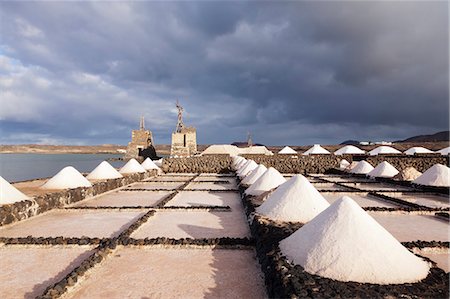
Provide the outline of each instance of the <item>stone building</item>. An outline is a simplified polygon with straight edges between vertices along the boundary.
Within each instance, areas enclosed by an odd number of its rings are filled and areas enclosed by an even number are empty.
[[[183,107],[182,109],[181,105],[177,102],[176,106],[178,110],[178,120],[176,130],[172,133],[171,156],[184,157],[192,156],[197,153],[196,130],[194,127],[186,127],[183,122],[182,117]]]
[[[156,159],[157,157],[155,149],[153,144],[153,140],[151,131],[145,129],[145,123],[144,117],[141,117],[140,122],[140,130],[132,130],[132,140],[128,144],[125,157],[128,158],[137,158],[144,159],[148,157],[152,159]]]

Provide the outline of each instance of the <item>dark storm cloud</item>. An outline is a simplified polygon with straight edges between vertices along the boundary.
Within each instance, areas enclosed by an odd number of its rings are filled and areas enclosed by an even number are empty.
[[[1,142],[13,142],[12,135],[44,141],[63,142],[67,140],[90,143],[116,142],[125,143],[139,115],[144,114],[157,142],[168,143],[176,118],[173,102],[179,97],[186,110],[186,121],[197,126],[200,143],[226,143],[245,138],[247,131],[252,131],[256,141],[271,144],[331,143],[351,138],[372,139],[394,139],[446,129],[448,125],[448,8],[446,2],[306,2],[169,2],[21,3],[1,2],[0,84],[6,92],[1,102],[7,102],[0,111],[0,123],[3,132]],[[10,103],[19,101],[25,108],[19,111]]]

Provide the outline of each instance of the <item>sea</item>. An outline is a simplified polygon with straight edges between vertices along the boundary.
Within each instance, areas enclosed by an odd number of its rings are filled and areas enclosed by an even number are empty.
[[[117,159],[123,156],[120,154],[27,154],[2,154],[0,156],[0,175],[6,180],[10,182],[15,182],[41,178],[52,177],[63,168],[67,166],[72,166],[82,173],[91,171],[104,160],[108,161],[112,166],[118,168],[124,165],[125,162]]]

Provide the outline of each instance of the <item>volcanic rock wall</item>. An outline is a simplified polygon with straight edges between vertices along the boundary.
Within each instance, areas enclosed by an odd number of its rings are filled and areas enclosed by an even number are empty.
[[[205,155],[205,156],[186,158],[165,158],[161,169],[165,172],[196,173],[227,173],[231,172],[231,164],[232,160],[229,155]]]

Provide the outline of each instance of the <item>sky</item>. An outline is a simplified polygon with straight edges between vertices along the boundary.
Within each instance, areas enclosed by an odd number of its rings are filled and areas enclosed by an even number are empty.
[[[0,8],[0,144],[126,144],[131,139],[131,130],[139,128],[139,116],[145,116],[147,128],[152,130],[155,144],[169,144],[177,120],[176,99],[184,108],[184,124],[196,126],[198,144],[224,144],[245,140],[250,131],[254,142],[272,145],[336,144],[348,139],[380,141],[402,139],[449,129],[449,9],[447,1],[434,2],[424,1],[350,1],[214,2],[210,1],[154,2],[1,2]]]

